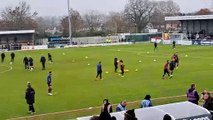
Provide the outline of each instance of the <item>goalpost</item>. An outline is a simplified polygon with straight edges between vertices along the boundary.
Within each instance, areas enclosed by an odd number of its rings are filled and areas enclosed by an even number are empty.
[[[188,39],[187,34],[183,33],[163,33],[162,37],[163,39],[162,40],[163,44],[172,44],[173,41],[177,42],[176,43],[176,44],[185,45],[191,45],[192,43],[192,41]]]

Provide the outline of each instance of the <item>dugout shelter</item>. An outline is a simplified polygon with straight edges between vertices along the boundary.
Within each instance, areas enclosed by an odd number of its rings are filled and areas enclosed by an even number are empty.
[[[21,49],[21,46],[24,45],[34,45],[34,38],[35,30],[19,30],[15,31],[0,31],[0,49],[16,50]]]

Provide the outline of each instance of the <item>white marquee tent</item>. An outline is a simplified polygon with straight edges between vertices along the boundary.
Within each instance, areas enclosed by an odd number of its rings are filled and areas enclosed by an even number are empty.
[[[145,108],[135,109],[135,113],[138,120],[163,120],[163,116],[166,114],[169,114],[172,118],[172,120],[211,120],[212,118],[211,114],[209,111],[202,107],[189,102],[182,102],[178,103],[175,103],[163,105],[147,108]],[[124,115],[125,111],[121,112],[117,112],[111,113],[111,116],[115,116],[117,120],[124,120]],[[78,120],[90,120],[91,116],[87,116],[89,117],[82,117],[76,119]]]

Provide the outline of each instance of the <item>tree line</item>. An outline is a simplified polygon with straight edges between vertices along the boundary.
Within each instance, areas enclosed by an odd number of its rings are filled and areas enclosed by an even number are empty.
[[[111,34],[111,35],[119,33],[139,33],[150,27],[158,29],[161,31],[165,31],[165,23],[164,16],[172,16],[181,15],[179,5],[171,0],[165,1],[136,0],[128,0],[128,2],[125,6],[124,10],[119,12],[111,12],[108,14],[104,14],[97,11],[91,10],[84,14],[80,14],[77,10],[70,9],[71,22],[72,26],[72,37],[85,36],[98,36],[102,35],[102,36]],[[26,1],[21,1],[17,6],[13,7],[7,7],[0,11],[0,30],[23,30],[36,29],[36,36],[39,38],[43,38],[53,35],[45,31],[48,29],[52,29],[55,28],[62,32],[55,31],[54,35],[69,36],[68,16],[59,17],[61,16],[47,17],[39,16],[38,12],[31,12],[30,6]],[[202,9],[203,10],[197,13],[203,14],[207,14],[208,10]]]

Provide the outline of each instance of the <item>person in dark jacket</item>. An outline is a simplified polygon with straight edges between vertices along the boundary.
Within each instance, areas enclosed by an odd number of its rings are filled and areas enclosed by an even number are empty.
[[[46,58],[43,56],[41,56],[40,61],[42,64],[42,70],[43,70],[47,69],[45,68]]]
[[[6,56],[4,52],[2,52],[1,55],[1,62],[3,63]]]
[[[51,64],[53,62],[52,57],[52,56],[49,52],[48,55],[48,60]]]
[[[23,62],[25,66],[25,70],[28,70],[29,68],[29,64],[28,63],[29,61],[27,57],[25,56],[23,60]]]
[[[155,40],[154,45],[154,52],[157,48],[158,50],[158,45],[157,40]]]
[[[176,41],[174,39],[172,43],[173,45],[173,49],[175,49],[176,45]]]
[[[163,118],[163,120],[172,120],[171,116],[167,114],[165,114]]]
[[[99,115],[99,120],[111,120],[111,115],[107,112],[101,112],[100,117]]]
[[[15,54],[13,51],[10,55],[11,57],[11,62],[10,60],[11,64],[14,62]]]
[[[28,82],[27,85],[26,94],[25,92],[25,97],[26,101],[29,106],[29,113],[34,114],[35,112],[34,106],[33,105],[35,102],[35,91],[31,86],[30,82]]]
[[[100,60],[99,63],[97,65],[97,73],[96,78],[97,80],[100,75],[100,80],[102,80],[102,65]]]
[[[207,109],[208,110],[213,111],[213,99],[208,91],[206,91],[201,94],[203,94],[203,98],[204,102],[203,107]]]
[[[113,112],[112,109],[112,105],[110,104],[108,99],[104,99],[103,102],[103,104],[101,108],[101,112],[108,112],[109,113]]]
[[[130,110],[129,110],[125,112],[124,116],[124,120],[137,120],[134,110],[134,109]]]
[[[114,59],[114,67],[115,67],[114,71],[117,72],[118,66],[118,58],[116,56]]]
[[[192,86],[188,89],[187,94],[188,101],[198,105],[199,97],[199,96],[195,88],[196,88],[195,84],[194,83],[190,85]]]
[[[34,69],[33,58],[31,57],[29,57],[28,62],[30,72],[31,71]]]

